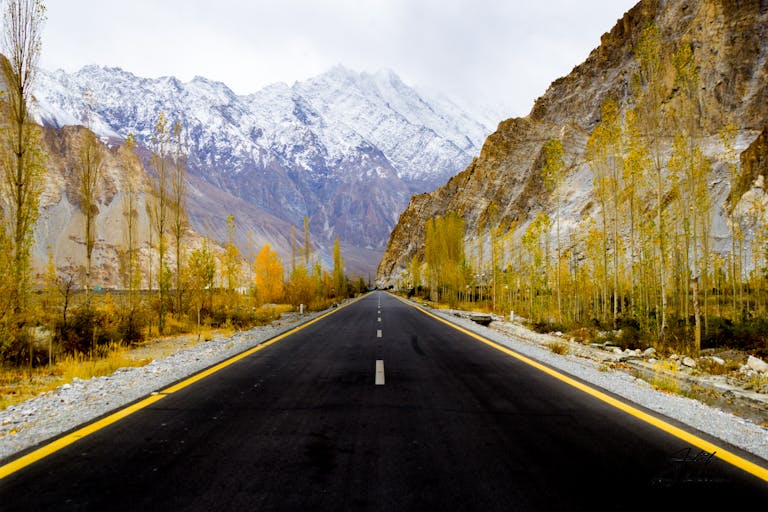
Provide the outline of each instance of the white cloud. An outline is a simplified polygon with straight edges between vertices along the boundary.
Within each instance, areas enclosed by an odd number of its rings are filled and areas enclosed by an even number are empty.
[[[44,36],[42,66],[73,71],[87,64],[115,65],[142,76],[174,75],[185,81],[197,74],[224,82],[239,93],[249,93],[276,81],[294,82],[317,74],[338,63],[360,70],[393,69],[408,82],[444,92],[462,101],[498,105],[505,115],[524,115],[551,81],[569,72],[599,44],[599,39],[634,2],[630,0],[602,0],[531,2],[488,0],[217,0],[212,1],[190,0],[135,0],[129,3],[109,0],[52,0],[48,3],[48,20]]]

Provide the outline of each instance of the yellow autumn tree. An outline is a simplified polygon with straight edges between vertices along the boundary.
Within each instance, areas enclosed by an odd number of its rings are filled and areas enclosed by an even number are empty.
[[[254,281],[257,299],[260,304],[273,303],[282,299],[285,293],[284,282],[284,271],[281,259],[269,244],[265,244],[258,254],[255,255],[254,266]]]

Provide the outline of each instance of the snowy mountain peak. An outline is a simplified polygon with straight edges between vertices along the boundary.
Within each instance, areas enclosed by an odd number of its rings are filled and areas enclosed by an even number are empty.
[[[367,266],[373,267],[399,214],[413,193],[432,190],[464,167],[479,151],[481,143],[491,130],[454,105],[423,96],[402,81],[394,71],[384,70],[371,74],[354,71],[340,65],[314,78],[288,85],[278,82],[247,96],[236,95],[226,84],[198,76],[185,84],[174,77],[143,78],[118,68],[88,66],[71,75],[62,71],[42,74],[36,93],[39,120],[54,127],[81,123],[87,89],[93,103],[92,128],[102,135],[124,137],[131,133],[148,146],[159,112],[182,122],[190,138],[190,172],[209,184],[295,225],[300,225],[304,216],[309,216],[321,240],[330,241],[337,235],[354,247],[375,252]],[[197,219],[199,229],[204,229],[205,219]]]

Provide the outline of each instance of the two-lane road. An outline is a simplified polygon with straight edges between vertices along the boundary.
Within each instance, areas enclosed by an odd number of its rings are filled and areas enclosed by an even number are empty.
[[[689,449],[692,458],[700,452],[682,440],[493,348],[381,292],[372,294],[199,381],[160,394],[157,401],[0,480],[0,510],[453,510],[666,510],[682,504],[689,510],[711,510],[718,505],[768,505],[768,483],[717,459],[680,462]]]

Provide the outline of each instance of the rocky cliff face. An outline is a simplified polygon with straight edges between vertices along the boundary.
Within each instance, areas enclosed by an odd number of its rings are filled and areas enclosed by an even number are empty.
[[[34,233],[33,260],[38,273],[44,272],[44,267],[50,252],[58,269],[65,275],[77,275],[85,261],[84,221],[77,171],[80,164],[80,149],[86,129],[79,126],[67,126],[60,129],[48,127],[43,129],[43,149],[46,155],[47,170],[40,202],[40,214]],[[97,199],[96,238],[93,255],[93,270],[92,281],[94,285],[121,288],[123,284],[121,258],[127,247],[128,208],[125,200],[129,179],[134,183],[136,198],[133,210],[137,229],[135,235],[141,269],[147,270],[150,256],[149,231],[146,203],[150,188],[146,172],[139,156],[126,150],[119,141],[102,138],[98,150],[103,157],[102,172]],[[189,248],[202,244],[202,237],[190,229],[185,236]],[[190,209],[190,216],[200,215],[197,206]],[[199,194],[201,189],[193,186],[192,192]]]
[[[586,141],[599,120],[601,106],[608,97],[618,101],[622,113],[633,103],[631,81],[637,69],[634,52],[643,27],[651,21],[658,26],[662,39],[662,54],[670,57],[683,42],[692,45],[702,87],[700,105],[702,136],[700,143],[704,152],[713,162],[714,173],[711,190],[715,203],[714,242],[726,246],[725,204],[728,194],[722,148],[717,133],[729,121],[738,128],[736,151],[744,151],[758,136],[768,120],[768,2],[726,0],[679,1],[643,0],[627,13],[610,32],[603,35],[600,46],[568,75],[553,82],[544,95],[538,99],[528,117],[507,120],[500,123],[496,132],[487,138],[478,157],[463,171],[433,193],[414,196],[395,227],[378,269],[377,279],[380,285],[394,284],[413,254],[422,254],[425,220],[449,212],[457,212],[465,219],[468,237],[477,234],[479,226],[511,228],[520,234],[538,210],[553,212],[551,197],[543,193],[540,175],[542,164],[541,148],[550,137],[563,140],[568,176],[557,194],[564,203],[560,211],[565,231],[584,215],[596,213],[592,193],[592,175],[585,161]],[[677,92],[672,86],[671,72],[666,78],[672,92],[665,102],[674,103]],[[670,130],[668,145],[675,134]]]

